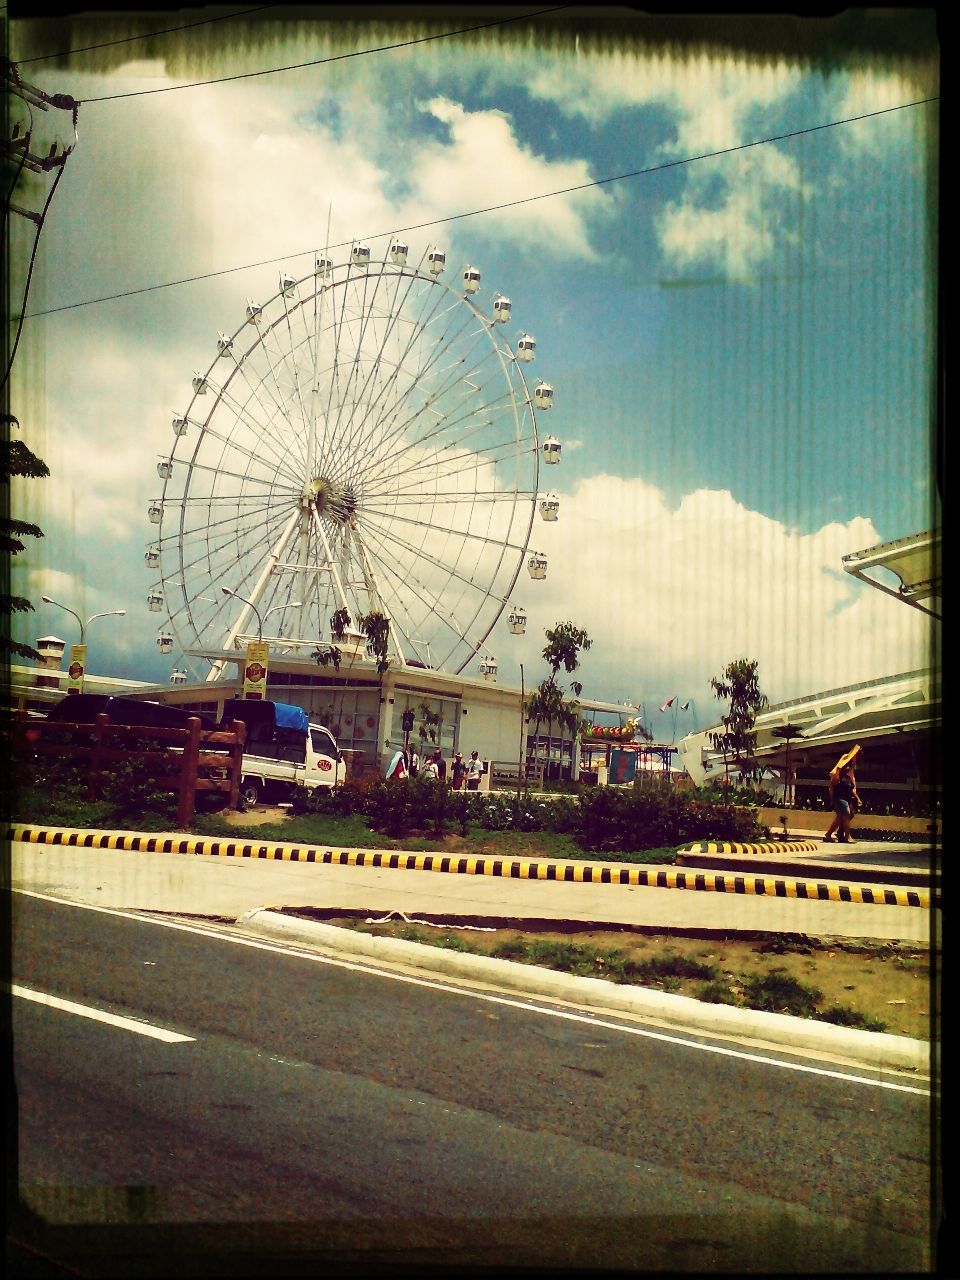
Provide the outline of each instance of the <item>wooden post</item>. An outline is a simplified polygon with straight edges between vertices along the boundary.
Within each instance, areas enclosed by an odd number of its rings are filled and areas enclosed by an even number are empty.
[[[239,805],[239,795],[246,730],[246,723],[235,719],[231,724],[231,732],[236,736],[236,741],[230,748],[231,768],[231,781],[229,797],[229,807],[236,810]]]
[[[178,800],[177,824],[181,827],[188,826],[193,816],[195,805],[201,723],[198,717],[193,716],[188,719],[189,739],[184,743]]]
[[[87,794],[88,800],[96,800],[100,794],[100,782],[102,747],[105,730],[110,724],[110,719],[108,714],[101,712],[96,717],[94,731],[93,744],[89,754],[87,781],[88,781]]]

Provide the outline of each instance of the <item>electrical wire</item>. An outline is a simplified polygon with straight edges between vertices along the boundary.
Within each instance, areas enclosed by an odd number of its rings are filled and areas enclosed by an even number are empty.
[[[140,40],[148,39],[226,20],[244,16],[276,7],[272,5],[262,5],[260,6],[197,21],[179,26],[91,45],[44,55],[36,55],[30,58],[16,59],[19,65],[57,58],[69,57],[75,54],[107,48]]]
[[[504,25],[514,22],[528,20],[564,10],[570,6],[563,5],[495,20],[452,31],[439,33],[390,44],[271,69],[248,72],[186,84],[134,91],[81,100],[85,104],[99,103],[170,92],[238,81],[333,63],[359,57],[406,48]]]
[[[686,157],[661,164],[499,204],[393,229],[392,234],[404,234],[467,219],[630,179],[650,175],[681,166],[803,136],[897,111],[918,107],[939,101],[939,96],[804,128],[714,151]],[[37,318],[101,303],[211,279],[293,260],[314,253],[312,248],[268,259],[132,289],[30,313],[26,318]],[[377,239],[384,233],[356,237],[326,247],[334,249],[350,246],[358,240]]]

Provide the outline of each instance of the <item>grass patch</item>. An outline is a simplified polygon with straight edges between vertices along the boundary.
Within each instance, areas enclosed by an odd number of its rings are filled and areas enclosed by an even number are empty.
[[[846,1006],[834,1005],[815,1015],[820,1020],[836,1025],[876,1032],[884,1032],[887,1028],[887,1024],[881,1019],[868,1015],[863,1014]]]
[[[702,985],[696,992],[696,997],[706,1003],[730,1005],[736,1005],[738,1002],[735,994],[727,982],[718,978]]]
[[[743,997],[745,1004],[749,1007],[764,1011],[783,1013],[807,1018],[815,1016],[818,1002],[822,997],[821,991],[798,980],[781,968],[774,968],[763,974],[750,974],[744,982]]]

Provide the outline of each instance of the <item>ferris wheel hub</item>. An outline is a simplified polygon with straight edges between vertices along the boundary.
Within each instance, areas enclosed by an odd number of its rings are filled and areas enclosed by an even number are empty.
[[[358,495],[353,485],[336,482],[325,476],[317,476],[306,485],[302,491],[300,503],[302,509],[307,511],[313,508],[320,515],[340,524],[352,523],[358,511]]]

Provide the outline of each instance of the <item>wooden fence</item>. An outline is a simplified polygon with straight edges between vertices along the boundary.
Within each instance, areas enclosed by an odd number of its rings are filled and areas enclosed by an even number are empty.
[[[118,763],[130,763],[143,770],[157,790],[177,795],[177,822],[180,827],[188,826],[195,812],[198,793],[222,793],[228,806],[237,809],[246,731],[245,723],[233,720],[230,730],[203,730],[199,718],[190,716],[187,729],[113,724],[107,714],[100,713],[93,724],[21,719],[16,727],[18,752],[68,761],[86,767],[88,799],[96,799],[102,792],[104,780]]]

